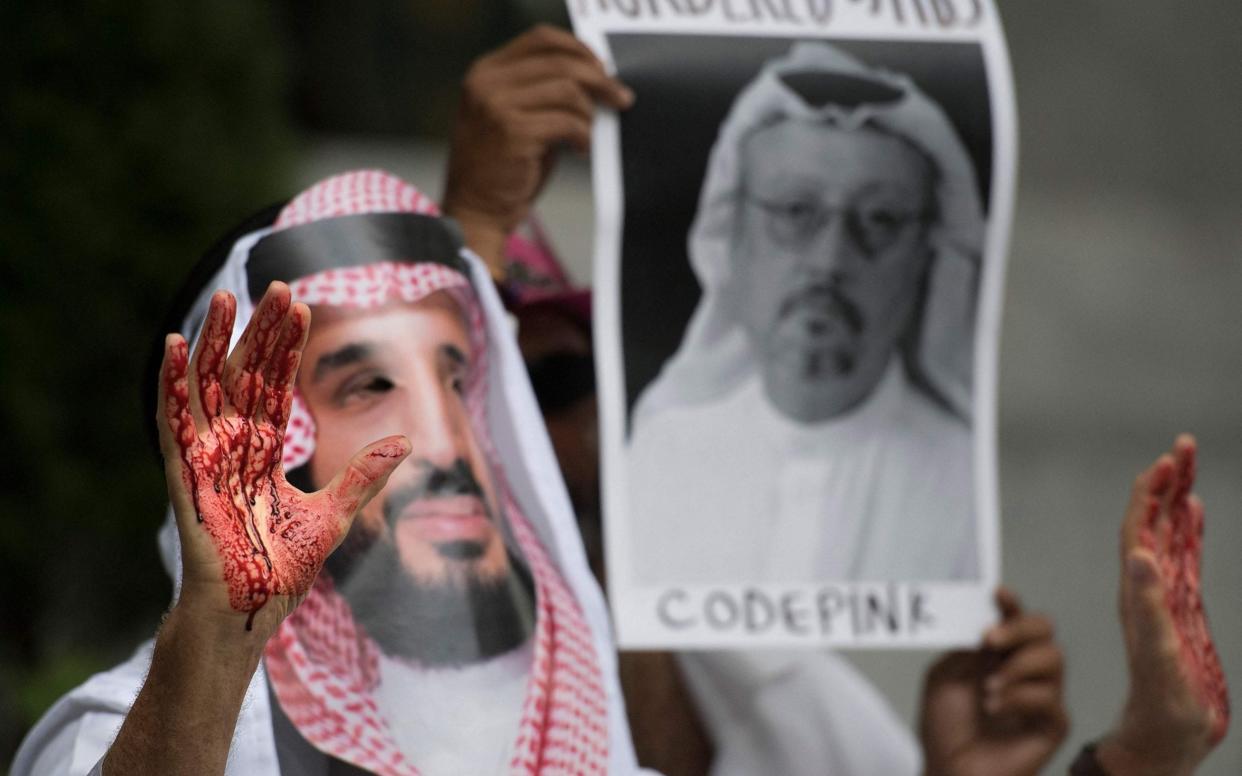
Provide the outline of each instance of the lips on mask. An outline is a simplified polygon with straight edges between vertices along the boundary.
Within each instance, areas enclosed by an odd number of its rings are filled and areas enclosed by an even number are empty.
[[[484,492],[466,461],[458,458],[450,467],[429,469],[420,482],[389,495],[384,504],[384,516],[389,529],[399,542],[405,534],[413,543],[421,540],[431,543],[442,556],[454,559],[470,559],[482,555],[487,541],[494,533],[496,526],[485,499]]]

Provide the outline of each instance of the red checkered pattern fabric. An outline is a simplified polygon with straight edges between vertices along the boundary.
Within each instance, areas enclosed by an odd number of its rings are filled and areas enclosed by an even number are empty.
[[[465,392],[473,429],[492,466],[504,512],[534,577],[537,605],[533,663],[510,772],[543,776],[606,774],[608,754],[607,704],[601,671],[588,625],[575,597],[548,554],[534,529],[513,498],[487,429],[487,344],[483,312],[466,278],[440,264],[382,264],[323,272],[291,283],[294,299],[308,303],[370,307],[397,300],[413,302],[440,290],[453,295],[467,316],[475,356]],[[379,712],[373,694],[378,682],[378,648],[355,623],[348,605],[322,575],[304,601],[282,625],[264,653],[272,689],[294,726],[321,751],[383,776],[414,776],[418,772],[401,753]],[[283,228],[334,216],[370,212],[438,212],[434,204],[409,184],[380,171],[362,171],[327,179],[295,198],[281,214],[275,226]],[[297,396],[285,443],[285,464],[288,469],[306,462],[314,450],[314,422]]]
[[[439,206],[414,186],[383,170],[373,169],[352,171],[320,181],[298,195],[281,211],[274,226],[279,229],[300,225],[336,216],[383,212],[411,212],[432,215],[440,215]]]

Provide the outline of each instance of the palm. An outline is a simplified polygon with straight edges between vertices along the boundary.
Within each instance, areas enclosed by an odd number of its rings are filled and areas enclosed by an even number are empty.
[[[162,417],[167,429],[166,459],[170,468],[170,488],[180,521],[186,580],[214,587],[223,581],[231,610],[248,614],[247,628],[267,602],[278,599],[277,618],[284,615],[307,592],[324,561],[345,534],[354,513],[409,449],[403,440],[389,438],[366,449],[324,490],[308,495],[288,484],[280,462],[295,377],[311,316],[305,305],[291,305],[288,288],[279,283],[265,295],[232,355],[225,359],[236,306],[230,295],[218,292],[213,298],[193,362],[187,363],[185,340],[170,338],[162,379]],[[210,548],[204,547],[203,532],[210,538]]]
[[[1224,737],[1230,712],[1225,677],[1207,625],[1200,587],[1200,566],[1204,517],[1202,504],[1191,492],[1194,483],[1196,450],[1193,440],[1184,436],[1175,446],[1173,459],[1163,458],[1140,481],[1130,508],[1123,534],[1123,553],[1133,568],[1147,569],[1146,581],[1123,578],[1122,617],[1131,662],[1132,695],[1150,695],[1160,702],[1132,702],[1127,716],[1133,726],[1145,729],[1142,736],[1150,744],[1158,744],[1162,738],[1181,735],[1188,740],[1204,739],[1205,751]]]
[[[1202,600],[1200,570],[1202,549],[1203,511],[1200,502],[1188,498],[1194,477],[1192,456],[1178,492],[1170,505],[1167,531],[1152,525],[1142,532],[1142,543],[1157,555],[1169,607],[1177,633],[1182,659],[1192,690],[1208,712],[1210,732],[1214,742],[1224,736],[1229,714],[1227,691],[1223,671],[1208,628]]]

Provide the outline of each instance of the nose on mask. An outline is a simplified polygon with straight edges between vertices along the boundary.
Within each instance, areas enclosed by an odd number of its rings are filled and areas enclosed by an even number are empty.
[[[462,495],[474,496],[486,502],[483,490],[474,474],[470,465],[463,458],[458,458],[448,467],[428,466],[418,481],[402,488],[389,496],[383,506],[384,516],[389,525],[394,524],[403,511],[413,502],[422,499],[442,498]]]

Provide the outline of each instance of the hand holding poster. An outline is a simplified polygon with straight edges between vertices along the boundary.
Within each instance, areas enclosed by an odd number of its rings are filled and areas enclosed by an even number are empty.
[[[994,426],[995,365],[1004,253],[1013,199],[1014,116],[1007,60],[998,19],[990,4],[898,0],[894,3],[770,2],[629,3],[570,2],[577,31],[636,93],[632,109],[597,119],[593,154],[597,212],[596,306],[610,587],[620,640],[625,646],[940,645],[973,643],[992,616],[991,591],[999,579]]]

